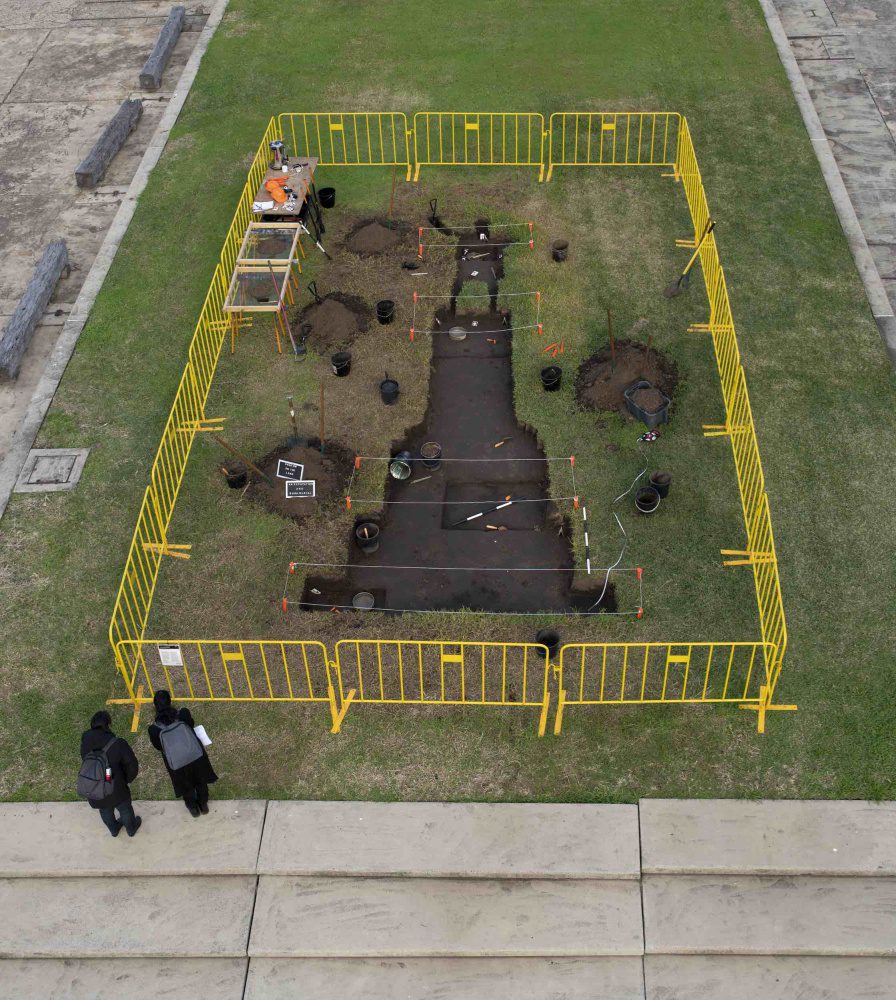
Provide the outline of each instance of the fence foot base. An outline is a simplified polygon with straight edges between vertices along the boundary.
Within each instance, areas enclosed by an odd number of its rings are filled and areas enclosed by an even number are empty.
[[[562,728],[563,713],[565,705],[566,697],[565,689],[560,686],[558,693],[558,701],[557,710],[554,723],[553,732],[555,736],[560,735]]]
[[[355,689],[348,690],[348,692],[342,705],[338,710],[334,710],[331,705],[331,713],[332,719],[331,734],[337,734],[340,732],[342,723],[354,698],[356,693]]]
[[[538,737],[542,737],[545,735],[550,704],[550,691],[547,690],[540,714],[538,732]]]
[[[798,710],[798,706],[793,704],[787,705],[776,705],[770,703],[770,696],[767,692],[767,688],[763,686],[760,691],[760,703],[743,704],[739,705],[739,709],[756,711],[758,713],[757,722],[757,729],[760,734],[764,734],[766,725],[766,713],[776,711],[794,712]]]

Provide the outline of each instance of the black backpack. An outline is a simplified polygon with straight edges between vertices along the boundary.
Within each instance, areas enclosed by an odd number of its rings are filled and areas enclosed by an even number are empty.
[[[109,749],[119,737],[113,736],[102,748],[88,752],[83,759],[77,780],[76,789],[78,795],[91,802],[101,802],[113,796],[117,790],[117,786],[111,770],[107,754]]]

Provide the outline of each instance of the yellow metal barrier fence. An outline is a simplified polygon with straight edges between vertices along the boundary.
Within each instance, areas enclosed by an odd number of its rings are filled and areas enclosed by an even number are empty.
[[[276,136],[275,123],[272,117],[256,153],[188,350],[187,361],[150,473],[150,483],[144,494],[109,627],[109,636],[118,667],[132,701],[137,704],[137,692],[133,686],[141,661],[140,650],[134,644],[144,637],[162,557],[189,558],[189,546],[173,544],[166,535],[196,433],[206,429],[205,406],[228,322],[222,310],[230,274],[244,233],[243,221],[248,219],[254,195],[266,171],[270,154],[269,144]]]
[[[770,684],[775,656],[775,644],[760,642],[720,642],[678,643],[580,643],[563,645],[557,670],[559,690],[554,734],[561,733],[564,709],[570,706],[603,705],[731,703],[758,708],[763,704],[764,692]]]
[[[419,112],[414,115],[414,134],[415,182],[419,179],[420,170],[423,165],[444,166],[451,165],[516,166],[539,167],[539,182],[544,176],[544,117],[540,113],[432,112]]]
[[[673,112],[555,112],[550,117],[547,180],[550,180],[555,166],[674,166],[681,115]]]
[[[346,711],[350,703],[525,707],[540,708],[538,735],[544,735],[550,700],[548,651],[544,645],[522,643],[464,642],[401,640],[340,640],[336,646],[336,673],[339,679],[339,701]]]
[[[358,113],[281,113],[277,119],[279,132],[282,138],[291,144],[288,154],[303,157],[318,157],[321,166],[358,166],[393,165],[406,167],[406,179],[411,180],[410,142],[406,116],[403,112],[362,112]]]

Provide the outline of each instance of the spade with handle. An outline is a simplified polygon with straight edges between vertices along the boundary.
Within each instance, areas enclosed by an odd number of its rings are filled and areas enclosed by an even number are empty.
[[[710,221],[696,247],[692,256],[683,271],[681,275],[666,288],[663,293],[665,297],[670,298],[675,297],[688,288],[690,280],[690,272],[699,254],[701,247],[709,235],[715,227],[715,221]]]

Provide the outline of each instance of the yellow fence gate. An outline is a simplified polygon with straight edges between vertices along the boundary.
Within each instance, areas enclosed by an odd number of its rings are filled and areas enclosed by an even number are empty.
[[[473,166],[517,166],[539,168],[539,182],[544,177],[544,116],[538,113],[472,112],[420,112],[414,115],[414,149],[415,167],[414,180],[418,181],[421,167],[425,165],[438,166],[460,165]]]
[[[565,708],[592,705],[731,703],[757,711],[760,732],[768,711],[795,709],[772,701],[787,646],[787,634],[768,499],[747,387],[715,234],[709,231],[710,212],[687,120],[676,112],[569,112],[551,113],[547,130],[542,113],[466,112],[417,112],[412,131],[403,112],[285,113],[269,120],[254,157],[187,353],[187,360],[150,474],[110,622],[109,638],[128,696],[112,702],[133,704],[135,726],[140,708],[162,684],[179,700],[326,703],[336,733],[351,705],[520,707],[538,709],[539,735],[545,732],[553,690],[558,695],[554,731],[560,733]],[[705,436],[730,440],[744,516],[746,547],[720,550],[726,566],[748,568],[754,579],[762,639],[751,642],[648,642],[567,644],[554,664],[541,644],[402,640],[339,640],[332,655],[316,641],[150,639],[145,635],[162,558],[190,559],[191,544],[169,540],[168,531],[196,434],[223,429],[219,420],[204,411],[230,321],[222,309],[238,251],[253,215],[251,205],[268,167],[271,141],[281,138],[290,145],[290,155],[318,157],[321,166],[393,166],[418,179],[421,166],[509,166],[538,169],[539,180],[550,179],[555,166],[646,166],[668,169],[685,190],[694,236],[677,245],[698,248],[709,305],[709,321],[688,327],[712,338],[725,408],[722,423],[704,426]]]
[[[401,166],[405,168],[407,181],[411,181],[410,137],[404,112],[347,112],[343,113],[281,113],[277,119],[280,136],[292,144],[289,148],[291,156],[319,158],[319,166]]]

